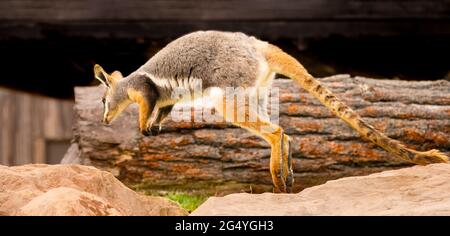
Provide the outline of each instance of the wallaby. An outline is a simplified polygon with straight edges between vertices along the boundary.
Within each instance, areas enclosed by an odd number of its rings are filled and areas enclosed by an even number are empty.
[[[223,106],[223,92],[225,87],[270,87],[276,73],[281,74],[294,80],[303,88],[315,97],[336,115],[347,123],[363,137],[383,148],[394,156],[416,164],[441,163],[449,163],[448,157],[437,149],[423,152],[407,148],[399,142],[388,137],[363,120],[353,110],[343,103],[317,80],[307,72],[305,68],[293,57],[286,53],[276,46],[241,33],[213,31],[198,31],[183,36],[173,41],[157,53],[146,63],[134,72],[123,78],[120,72],[116,71],[109,75],[98,65],[94,66],[95,77],[103,83],[107,88],[103,98],[104,110],[103,122],[110,123],[125,107],[134,102],[139,103],[139,128],[143,135],[156,135],[161,129],[161,123],[179,100],[171,98],[171,93],[177,87],[183,87],[192,91],[197,85],[194,81],[200,81],[205,95],[210,97],[217,112],[227,120],[256,134],[268,142],[271,146],[270,171],[274,187],[274,192],[291,192],[294,179],[292,170],[291,151],[291,140],[278,125],[271,123],[265,109],[253,109],[247,112],[259,118],[255,121],[236,121],[227,116]],[[272,129],[262,129],[263,125]]]

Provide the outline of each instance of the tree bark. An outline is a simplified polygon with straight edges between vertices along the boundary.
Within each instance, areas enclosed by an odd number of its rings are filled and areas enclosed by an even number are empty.
[[[110,125],[103,125],[101,97],[104,89],[100,87],[79,87],[75,89],[76,96],[74,134],[74,147],[78,148],[78,152],[70,154],[80,158],[80,162],[89,164],[110,171],[126,183],[134,187],[144,189],[184,189],[214,192],[243,191],[263,192],[272,190],[269,169],[270,148],[266,142],[245,130],[225,123],[207,123],[175,122],[169,119],[165,124],[160,135],[153,137],[143,137],[138,130],[136,105],[132,105]],[[345,176],[362,175],[411,165],[393,157],[375,145],[363,139],[343,121],[337,118],[314,98],[290,80],[277,79],[272,86],[280,88],[280,124],[293,139],[294,153],[295,190],[323,183],[328,180]],[[322,83],[366,120],[387,135],[404,143],[409,147],[419,150],[438,149],[450,155],[450,82],[441,80],[418,82],[391,80],[380,80],[344,75],[338,75],[321,79]]]

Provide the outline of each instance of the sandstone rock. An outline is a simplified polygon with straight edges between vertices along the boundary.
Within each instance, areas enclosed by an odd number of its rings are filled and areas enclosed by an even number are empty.
[[[259,194],[234,194],[223,197],[214,197],[209,199],[195,211],[191,215],[326,215],[450,215],[450,164],[434,164],[426,166],[417,166],[359,177],[349,177],[331,181],[321,185],[309,188],[297,194],[273,194],[269,193]]]
[[[93,167],[78,165],[53,165],[34,164],[12,167],[0,166],[0,215],[7,215],[187,215],[186,211],[180,208],[175,202],[159,197],[152,197],[139,194],[126,187],[109,172],[99,170]]]
[[[59,188],[54,188],[43,194],[33,199],[19,210],[18,215],[22,215],[31,216],[35,215],[48,216],[64,216],[68,215],[89,216],[118,216],[122,215],[120,212],[103,199],[92,194],[71,188],[61,187]]]

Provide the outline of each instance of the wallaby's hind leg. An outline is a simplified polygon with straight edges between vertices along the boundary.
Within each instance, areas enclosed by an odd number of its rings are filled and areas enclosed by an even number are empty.
[[[281,144],[281,157],[279,171],[281,174],[282,181],[284,182],[286,187],[286,191],[282,191],[285,192],[291,193],[294,181],[293,175],[292,164],[292,145],[291,147],[292,142],[291,138],[287,135],[284,134],[284,130],[280,128],[281,130],[280,140]]]
[[[279,171],[287,171],[287,176],[285,180],[286,187],[286,191],[291,194],[294,181],[292,165],[292,141],[290,137],[284,134],[284,130],[282,135],[282,137],[286,137],[286,141],[285,138],[281,139],[281,147],[283,147],[282,152],[281,166],[282,170]],[[267,111],[267,97],[264,98],[266,99],[260,100],[258,109],[258,114],[265,120],[269,120],[270,118]]]
[[[270,167],[270,171],[272,179],[274,186],[274,192],[290,192],[292,185],[289,178],[290,169],[289,162],[289,155],[290,157],[289,146],[290,138],[285,134],[282,128],[268,121],[262,120],[262,117],[258,117],[259,121],[255,122],[233,122],[234,124],[246,129],[255,134],[263,138],[270,144],[271,148]]]
[[[286,172],[287,170],[287,176],[285,181],[286,187],[286,191],[291,194],[294,181],[293,171],[292,166],[292,142],[291,138],[286,135],[284,135],[284,131],[282,137],[287,137],[288,142],[283,139],[281,139],[283,148],[282,151],[281,167],[282,169],[283,167]],[[266,92],[264,88],[258,92],[263,92],[264,96],[258,96],[258,113],[261,117],[262,115],[263,120],[270,120],[270,117],[267,110],[268,95],[267,90]],[[279,171],[283,171],[283,169],[282,170]]]
[[[290,152],[289,143],[290,145],[290,138],[286,135],[281,127],[272,123],[256,111],[249,109],[248,105],[244,105],[244,108],[240,107],[236,104],[227,104],[224,98],[217,97],[211,97],[216,110],[224,117],[226,121],[231,122],[236,125],[246,129],[255,134],[261,137],[269,143],[271,147],[270,167],[270,171],[274,187],[274,192],[286,192],[292,188],[292,177],[288,178],[291,169],[289,164],[292,164],[289,160]],[[238,119],[238,109],[245,109],[245,117]],[[289,188],[285,185],[289,179]],[[228,110],[233,112],[227,112],[226,107],[228,107]],[[249,119],[251,116],[254,120]]]

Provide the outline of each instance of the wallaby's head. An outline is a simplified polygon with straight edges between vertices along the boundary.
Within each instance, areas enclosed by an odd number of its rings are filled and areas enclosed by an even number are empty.
[[[100,65],[96,64],[94,67],[94,72],[95,78],[99,80],[106,88],[106,90],[102,98],[102,101],[104,108],[103,122],[108,124],[118,116],[131,102],[128,96],[122,74],[118,71],[114,71],[114,72],[110,74],[106,73]]]

